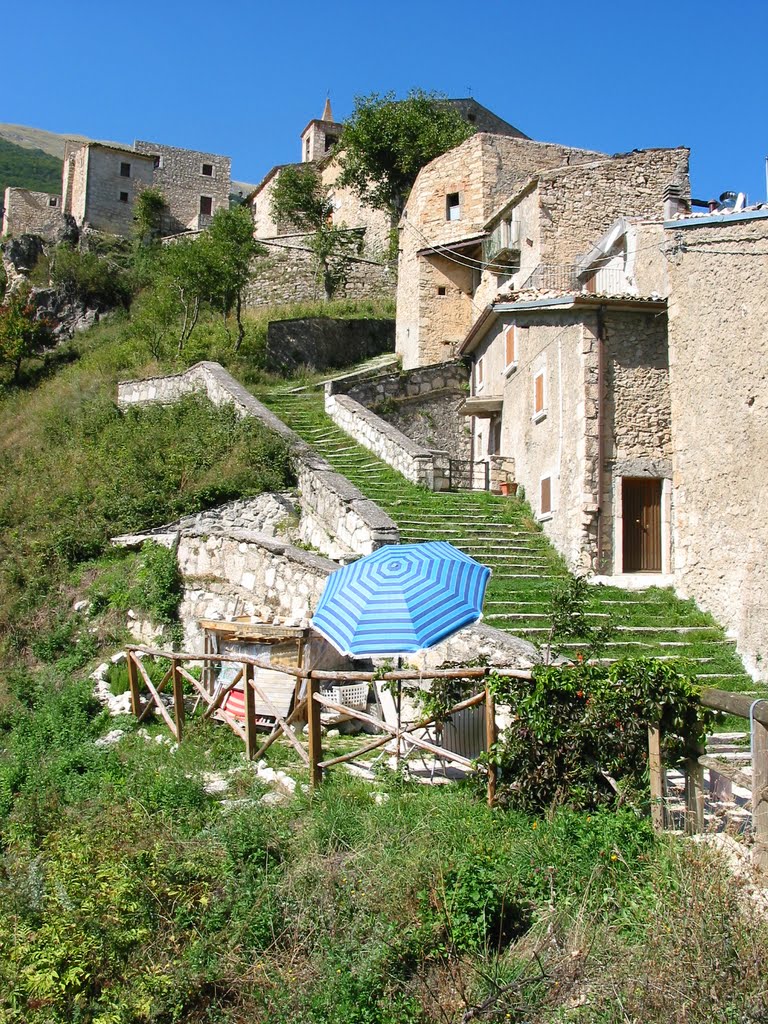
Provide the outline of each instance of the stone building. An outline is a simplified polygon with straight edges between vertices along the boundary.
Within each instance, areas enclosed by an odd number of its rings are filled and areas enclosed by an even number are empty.
[[[746,666],[757,678],[768,679],[768,519],[764,513],[768,466],[768,206],[756,209],[666,222],[670,288],[669,334],[673,480],[676,500],[673,520],[675,579],[679,588],[733,631]]]
[[[64,225],[64,215],[71,216],[77,225],[119,235],[131,235],[134,222],[134,204],[138,195],[148,187],[158,188],[165,197],[167,206],[161,228],[166,235],[205,228],[217,209],[228,209],[231,186],[231,170],[229,157],[139,141],[135,142],[133,148],[98,142],[73,141],[66,142],[64,158],[61,195],[12,188],[7,190],[2,234],[34,233],[50,239]]]
[[[176,234],[186,230],[199,230],[208,226],[214,213],[220,209],[228,209],[231,186],[231,161],[229,157],[136,140],[133,147],[136,152],[153,157],[154,163],[152,186],[162,193],[166,201],[167,211],[164,217],[163,234]]]
[[[153,184],[154,166],[154,155],[135,152],[129,148],[95,142],[84,143],[67,143],[65,150],[62,186],[62,198],[63,212],[72,216],[79,227],[87,226],[97,230],[120,235],[130,235],[133,227],[133,205],[139,193]]]
[[[689,194],[687,149],[647,150],[609,157],[588,151],[524,140],[478,135],[429,164],[421,171],[408,202],[400,226],[397,350],[406,366],[427,365],[451,358],[473,321],[501,288],[518,289],[524,287],[556,294],[578,290],[588,281],[590,268],[597,260],[606,280],[613,268],[602,258],[617,241],[626,249],[628,233],[637,256],[647,243],[635,244],[639,228],[626,218],[655,218],[659,223],[670,186],[683,203]],[[643,283],[656,272],[641,259]],[[614,228],[618,238],[593,241]]]
[[[557,145],[536,142],[520,137],[480,132],[425,166],[419,173],[401,218],[398,268],[397,319],[397,349],[406,368],[451,360],[478,311],[473,295],[481,283],[482,249],[488,220],[502,203],[506,202],[537,169],[593,159],[600,154]]]
[[[63,225],[61,195],[34,191],[22,188],[9,187],[5,189],[2,225],[0,235],[16,235],[27,233],[50,237]]]
[[[571,567],[612,575],[641,572],[661,578],[671,571],[671,448],[665,300],[567,293],[555,297],[523,292],[489,307],[468,332],[459,351],[472,360],[471,387],[462,413],[471,420],[472,461],[479,462],[501,456],[514,465],[513,478],[524,489],[535,515]]]

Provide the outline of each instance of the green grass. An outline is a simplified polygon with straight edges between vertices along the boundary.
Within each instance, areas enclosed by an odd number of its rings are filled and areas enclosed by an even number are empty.
[[[300,791],[282,808],[259,803],[264,790],[242,759],[242,746],[228,730],[192,720],[184,743],[173,753],[156,725],[142,730],[129,719],[107,722],[83,684],[62,684],[50,676],[6,724],[0,774],[2,864],[0,884],[0,1015],[9,1024],[63,1024],[70,1021],[232,1022],[255,1019],[270,1024],[450,1024],[464,1019],[599,1022],[627,1019],[660,1024],[755,1019],[763,997],[762,964],[768,951],[768,928],[758,916],[741,916],[739,883],[704,852],[673,837],[656,838],[647,824],[628,811],[579,815],[561,811],[537,817],[489,810],[469,786],[423,787],[384,777],[374,789],[337,771],[314,797]],[[236,806],[228,809],[204,791],[205,771],[229,769]],[[93,740],[115,723],[128,731],[116,748],[98,749]],[[293,757],[278,744],[275,763]],[[618,999],[627,1017],[614,1016]]]

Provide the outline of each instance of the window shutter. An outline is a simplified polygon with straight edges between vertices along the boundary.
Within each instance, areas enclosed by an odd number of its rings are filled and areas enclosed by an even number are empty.
[[[544,409],[544,374],[540,373],[535,377],[534,386],[535,390],[534,397],[534,410],[535,414],[541,413]]]
[[[516,362],[516,346],[515,327],[513,326],[507,328],[505,336],[505,365],[508,366]]]
[[[540,487],[540,514],[546,514],[552,512],[551,493],[551,477],[541,478]]]

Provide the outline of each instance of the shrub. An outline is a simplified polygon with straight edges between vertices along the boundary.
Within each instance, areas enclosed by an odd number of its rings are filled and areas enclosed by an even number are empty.
[[[50,275],[52,284],[62,289],[68,297],[93,307],[106,308],[129,305],[131,296],[130,277],[123,265],[108,256],[101,256],[97,252],[78,249],[65,242],[56,248],[52,261]]]
[[[692,679],[680,667],[654,660],[627,659],[606,667],[584,665],[562,668],[536,666],[532,683],[511,677],[491,676],[490,685],[498,702],[511,706],[513,719],[488,757],[500,770],[500,799],[512,806],[534,811],[558,802],[577,808],[591,808],[603,803],[614,803],[622,791],[645,790],[648,752],[647,726],[659,725],[663,733],[668,763],[675,764],[702,740],[713,719],[711,713],[701,708]]]

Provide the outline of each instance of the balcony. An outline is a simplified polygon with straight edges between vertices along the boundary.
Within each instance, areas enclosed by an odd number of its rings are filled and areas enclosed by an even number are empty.
[[[527,278],[519,283],[517,290],[550,291],[559,294],[571,293],[613,295],[623,295],[634,294],[623,266],[593,268],[583,273],[573,264],[562,265],[541,263],[537,266]]]

